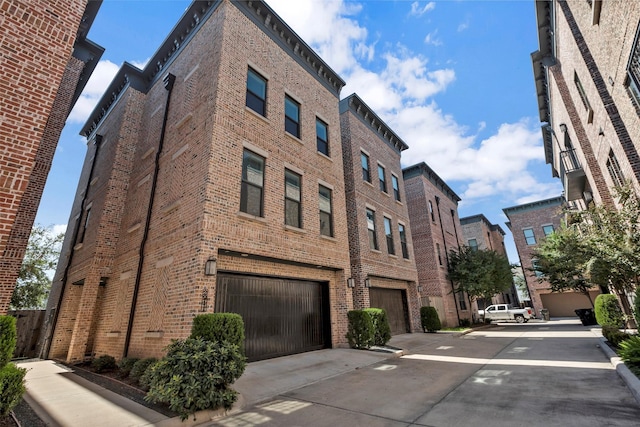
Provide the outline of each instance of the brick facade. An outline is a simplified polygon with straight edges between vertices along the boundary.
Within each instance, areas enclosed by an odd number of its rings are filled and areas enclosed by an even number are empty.
[[[6,314],[34,220],[59,137],[69,112],[102,52],[100,47],[90,44],[89,50],[85,37],[101,2],[95,1],[88,5],[87,0],[47,1],[26,3],[10,0],[1,0],[0,5],[0,54],[2,60],[0,67],[0,174],[0,301],[0,314]]]

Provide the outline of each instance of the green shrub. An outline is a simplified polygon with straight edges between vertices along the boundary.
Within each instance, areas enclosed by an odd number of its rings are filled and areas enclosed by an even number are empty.
[[[435,307],[423,306],[420,310],[421,320],[421,324],[424,332],[435,332],[443,327],[442,326]]]
[[[13,357],[15,349],[17,337],[16,328],[16,319],[11,316],[0,316],[0,368],[4,367]]]
[[[602,327],[602,333],[609,343],[615,347],[619,347],[620,343],[625,340],[629,338],[631,335],[627,333],[620,331],[617,326],[606,325]]]
[[[156,360],[149,364],[146,368],[144,372],[140,377],[138,381],[139,386],[143,389],[143,390],[148,391],[151,384],[152,374],[153,369],[156,364],[160,363],[160,361]]]
[[[602,326],[609,325],[619,327],[624,323],[624,317],[616,296],[612,294],[600,294],[595,298],[594,308],[596,320],[598,324]]]
[[[640,286],[636,286],[635,293],[634,308],[633,312],[637,326],[640,327]]]
[[[391,338],[391,332],[389,323],[387,315],[385,310],[378,308],[368,308],[363,310],[368,312],[371,318],[373,324],[374,334],[373,345],[384,346]]]
[[[155,358],[146,358],[136,361],[132,367],[130,372],[129,377],[138,382],[149,366],[158,360]]]
[[[20,401],[25,390],[24,381],[24,377],[26,373],[26,369],[16,367],[14,364],[10,363],[0,369],[0,417],[6,416]]]
[[[100,373],[109,371],[113,370],[117,368],[117,364],[116,363],[115,358],[109,355],[102,355],[97,358],[93,359],[91,365],[95,372]]]
[[[233,313],[209,313],[195,316],[193,321],[191,334],[190,338],[203,338],[204,340],[217,342],[227,341],[238,346],[243,351],[245,338],[244,325],[242,318],[239,314]]]
[[[364,310],[352,310],[348,312],[348,331],[346,337],[348,340],[350,347],[358,349],[365,349],[373,345],[375,334],[373,322],[370,314]]]
[[[141,359],[129,357],[124,357],[117,363],[120,373],[121,378],[125,378],[129,376],[132,369],[135,363]]]
[[[230,408],[237,398],[237,393],[229,387],[244,371],[246,364],[246,359],[242,354],[238,346],[227,341],[219,342],[206,341],[200,338],[188,338],[190,339],[175,341],[169,345],[167,355],[150,369],[150,388],[145,399],[152,402],[163,402],[168,404],[171,410],[178,413],[183,420],[198,410],[223,408]]]
[[[464,319],[460,319],[459,324],[460,327],[464,327],[467,328],[471,326],[471,320],[466,318],[462,318]]]
[[[626,363],[636,367],[640,367],[640,336],[635,335],[620,343],[618,353],[623,361]]]

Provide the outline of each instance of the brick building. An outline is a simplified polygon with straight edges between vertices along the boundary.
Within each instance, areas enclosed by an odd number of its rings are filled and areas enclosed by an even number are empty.
[[[421,330],[419,309],[421,304],[417,289],[417,274],[400,160],[401,152],[409,147],[354,93],[340,102],[340,118],[346,194],[353,296],[355,308],[377,307],[386,309],[393,334],[403,333]]]
[[[457,326],[461,319],[472,319],[473,308],[469,306],[468,298],[464,293],[453,294],[453,284],[447,278],[448,254],[450,250],[457,250],[462,243],[461,226],[457,211],[459,197],[425,162],[402,169],[403,175],[417,269],[422,305],[435,307],[444,326]]]
[[[102,1],[75,0],[22,2],[11,0],[0,0],[0,124],[0,314],[6,314],[47,177],[60,135],[67,117],[101,56],[103,49],[87,40],[86,36]]]
[[[235,311],[245,319],[247,356],[252,360],[345,344],[347,313],[353,306],[348,280],[350,273],[343,161],[340,135],[339,94],[344,82],[263,1],[193,2],[143,71],[125,63],[83,129],[89,146],[48,308],[50,320],[43,354],[75,363],[89,355],[160,356],[170,340],[188,336],[194,315],[204,312]],[[402,220],[401,210],[393,211],[393,220]]]
[[[628,180],[640,191],[640,160],[638,153],[640,146],[640,2],[623,0],[601,0],[578,1],[540,0],[535,2],[538,26],[539,48],[532,56],[546,160],[552,166],[552,174],[562,180],[566,200],[580,210],[592,201],[598,204],[614,205],[611,188]]]
[[[533,252],[542,239],[560,227],[563,216],[562,210],[565,199],[561,196],[502,209],[510,221],[506,224],[511,230],[524,274],[525,281],[531,298],[532,307],[538,315],[542,307],[548,309],[551,316],[575,316],[574,309],[585,308],[590,308],[591,304],[586,296],[578,292],[551,292],[549,283],[545,281],[539,281],[539,275],[535,271],[535,256]],[[592,300],[599,294],[599,290],[594,289],[591,293]]]
[[[504,238],[505,232],[498,224],[493,224],[482,214],[460,218],[461,227],[464,245],[481,250],[492,250],[507,258],[507,254],[504,242]],[[481,300],[477,301],[479,308],[483,308],[493,303],[504,303],[518,305],[519,301],[515,287],[514,285],[510,290],[497,295],[493,299],[493,301],[485,301]]]

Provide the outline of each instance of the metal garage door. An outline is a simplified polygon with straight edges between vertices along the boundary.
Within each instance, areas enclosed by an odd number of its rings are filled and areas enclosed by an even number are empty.
[[[558,293],[540,294],[540,296],[543,307],[548,309],[550,317],[576,317],[575,310],[585,308],[592,308],[592,304],[586,295],[576,292],[564,292]],[[591,301],[595,301],[595,297],[601,292],[597,291],[590,291]]]
[[[216,302],[215,312],[233,312],[241,315],[245,325],[245,349],[248,360],[253,361],[325,348],[330,345],[330,333],[327,286],[323,283],[295,280],[225,274],[220,274],[217,281]]]
[[[406,291],[398,289],[377,288],[373,287],[369,289],[370,297],[370,307],[381,308],[386,311],[389,321],[392,335],[402,334],[411,331],[408,327],[408,312],[406,298]]]

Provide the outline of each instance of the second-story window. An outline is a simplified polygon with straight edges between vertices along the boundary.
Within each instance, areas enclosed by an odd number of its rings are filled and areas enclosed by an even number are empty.
[[[401,201],[398,178],[397,176],[392,174],[391,178],[392,182],[392,186],[395,200],[397,201]]]
[[[376,232],[375,219],[375,211],[367,208],[366,211],[367,225],[369,241],[370,245],[370,249],[378,250],[378,244]]]
[[[387,188],[385,170],[384,166],[378,165],[378,169],[379,187],[382,192],[387,193]]]
[[[436,250],[438,262],[438,263],[441,267],[443,265],[442,256],[441,252],[440,245],[439,243],[436,243]]]
[[[544,225],[542,228],[545,236],[548,236],[554,232],[554,228],[553,225]]]
[[[316,125],[317,147],[317,151],[327,156],[329,156],[328,130],[328,125],[316,117]]]
[[[523,231],[524,235],[527,245],[535,245],[536,241],[534,233],[533,228],[524,228]]]
[[[435,216],[432,202],[430,201],[428,201],[428,208],[430,216],[432,222],[435,222]]]
[[[394,255],[395,255],[395,248],[393,236],[392,231],[391,219],[386,217],[384,217],[384,224],[386,240],[387,248],[389,254]]]
[[[299,139],[300,137],[300,104],[288,96],[285,96],[285,131]]]
[[[361,152],[361,158],[362,174],[363,180],[367,182],[371,182],[370,165],[369,156],[366,154]]]
[[[409,259],[409,254],[407,242],[407,238],[405,228],[406,227],[402,224],[398,224],[399,235],[400,239],[402,254],[403,258],[408,259]]]
[[[614,185],[620,187],[624,185],[625,179],[623,175],[619,164],[614,152],[610,148],[608,159],[606,165]]]
[[[263,217],[263,195],[265,158],[245,149],[243,156],[241,193],[240,210],[245,213],[259,217]]]
[[[301,207],[301,175],[286,169],[285,170],[285,224],[293,227],[302,228]]]
[[[79,235],[79,237],[77,243],[82,243],[84,242],[84,238],[89,225],[91,214],[91,208],[87,208],[85,212],[85,216],[81,231]]]
[[[250,108],[254,111],[263,116],[266,116],[266,98],[267,80],[251,68],[249,68],[247,78],[246,106]]]
[[[585,91],[579,78],[576,72],[574,70],[574,82],[578,91],[583,104],[587,112],[587,123],[593,123],[593,111],[591,107]]]
[[[322,185],[319,185],[319,205],[320,227],[320,231],[321,235],[332,237],[333,235],[332,212],[332,190]]]
[[[470,250],[477,251],[478,249],[478,244],[476,239],[469,239],[468,242],[468,246],[472,249]]]

